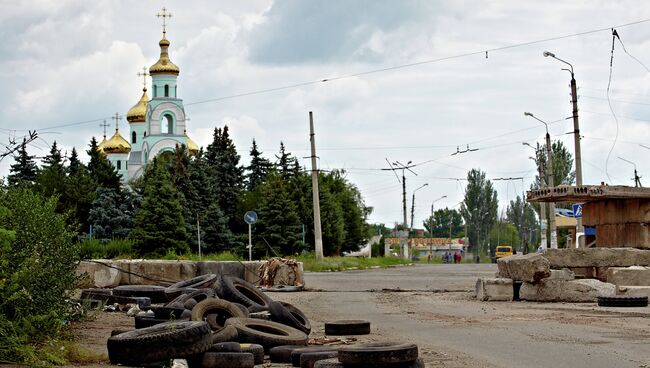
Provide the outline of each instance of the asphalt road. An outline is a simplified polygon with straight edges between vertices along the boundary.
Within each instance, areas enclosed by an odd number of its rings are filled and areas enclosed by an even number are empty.
[[[474,300],[472,291],[477,277],[494,275],[495,265],[454,265],[428,265],[331,273],[306,273],[305,278],[309,291],[298,293],[271,293],[272,298],[289,301],[300,307],[312,321],[315,336],[323,336],[323,322],[339,319],[365,319],[371,321],[373,332],[359,341],[400,341],[417,343],[428,367],[650,367],[650,308],[606,309],[593,304],[505,302],[481,302]]]

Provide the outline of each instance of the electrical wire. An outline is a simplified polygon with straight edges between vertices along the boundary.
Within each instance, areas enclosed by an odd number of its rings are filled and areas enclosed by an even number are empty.
[[[614,149],[618,138],[619,132],[619,122],[617,117],[612,106],[610,98],[610,91],[612,75],[615,44],[615,40],[618,35],[617,31],[614,29],[612,29],[612,42],[610,62],[609,69],[609,75],[606,95],[607,97],[608,105],[616,123],[616,131],[614,141],[608,153],[605,163],[605,172],[608,179],[610,183],[612,182],[609,174],[608,167],[609,160]]]
[[[495,52],[542,43],[592,34],[610,30],[616,28],[622,28],[650,22],[650,18],[640,20],[617,25],[564,35],[524,42],[477,51],[468,52],[454,55],[426,60],[370,70],[354,73],[308,81],[295,83],[287,85],[256,90],[208,99],[190,102],[183,104],[186,106],[190,106],[254,95],[278,91],[311,85],[335,81],[402,69],[472,56],[481,55],[487,52]],[[43,128],[48,129],[80,125],[102,121],[112,117],[101,118],[59,125]],[[22,131],[27,131],[23,129],[16,129]]]

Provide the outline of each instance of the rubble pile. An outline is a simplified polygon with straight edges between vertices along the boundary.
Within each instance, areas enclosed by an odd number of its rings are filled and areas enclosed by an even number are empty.
[[[521,300],[541,302],[596,302],[600,299],[609,298],[605,304],[611,304],[612,299],[621,298],[621,305],[630,304],[629,298],[638,297],[642,299],[650,296],[650,251],[631,248],[581,248],[579,249],[549,249],[542,253],[509,256],[498,260],[498,271],[494,278],[479,278],[476,284],[476,298],[483,301],[502,301]]]

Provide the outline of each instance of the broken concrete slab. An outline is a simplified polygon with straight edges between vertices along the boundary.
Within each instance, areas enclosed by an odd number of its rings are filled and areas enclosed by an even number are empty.
[[[551,274],[550,275],[547,279],[556,280],[562,280],[567,281],[574,280],[575,278],[575,273],[569,269],[565,268],[566,269],[556,270],[550,270]]]
[[[197,267],[195,262],[191,261],[169,260],[131,260],[123,262],[128,263],[130,273],[126,279],[128,285],[159,285],[162,281],[173,282],[177,282],[192,278],[196,276]],[[123,284],[126,278],[122,277]]]
[[[77,276],[79,276],[79,280],[77,284],[79,288],[107,288],[118,286],[121,280],[121,272],[117,269],[112,267],[112,260],[97,260],[93,262],[89,261],[81,261],[76,271]]]
[[[519,296],[521,300],[544,302],[596,302],[598,296],[608,296],[615,295],[616,291],[616,286],[612,284],[606,283],[593,279],[574,280],[568,281],[562,280],[544,279],[536,284],[525,282],[521,287]]]
[[[579,267],[627,267],[636,265],[641,266],[650,266],[650,250],[645,250],[629,248],[581,248],[577,249],[548,249],[541,254],[549,261],[551,269],[557,269]]]
[[[606,278],[608,282],[616,285],[637,286],[650,286],[650,267],[638,266],[632,266],[628,267],[610,267],[607,271]]]
[[[513,301],[513,280],[506,278],[478,278],[476,284],[475,291],[477,299],[481,301]]]
[[[504,278],[509,278],[518,281],[522,281],[534,283],[540,280],[551,276],[550,263],[542,254],[533,253],[525,255],[514,255],[502,258],[498,260],[499,275]]]
[[[196,263],[197,267],[197,276],[200,275],[211,274],[233,276],[244,279],[244,266],[241,262],[235,261],[224,261],[220,262],[216,261],[201,261]]]
[[[633,296],[646,296],[650,298],[650,286],[617,286],[616,291],[616,295]]]

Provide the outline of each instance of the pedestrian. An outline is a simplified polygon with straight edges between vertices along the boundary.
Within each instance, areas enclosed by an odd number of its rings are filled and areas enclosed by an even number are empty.
[[[480,263],[480,256],[477,252],[476,261],[477,264]]]

